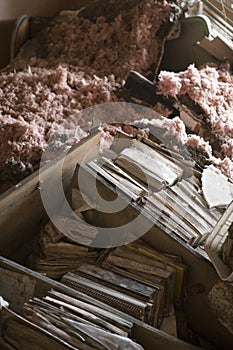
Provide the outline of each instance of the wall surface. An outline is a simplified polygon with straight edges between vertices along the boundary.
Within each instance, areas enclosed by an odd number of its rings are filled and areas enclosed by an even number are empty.
[[[12,31],[14,27],[15,20],[24,14],[36,16],[51,16],[57,13],[62,9],[73,9],[81,7],[87,3],[88,3],[88,0],[41,0],[37,1],[27,0],[0,0],[0,40],[1,44],[0,63],[0,68],[4,67],[9,61],[10,53],[10,40]]]
[[[36,15],[53,15],[61,9],[70,8],[75,8],[79,7],[88,2],[87,0],[41,0],[37,1],[25,0],[0,0],[0,20],[5,20],[14,19],[23,14]]]

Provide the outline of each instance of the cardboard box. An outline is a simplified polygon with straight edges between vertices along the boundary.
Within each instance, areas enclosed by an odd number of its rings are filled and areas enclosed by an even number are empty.
[[[33,296],[43,297],[49,289],[54,288],[60,291],[68,292],[71,296],[80,295],[80,293],[27,268],[22,265],[24,261],[33,248],[34,244],[37,240],[42,223],[47,221],[47,215],[44,209],[40,194],[43,189],[43,182],[40,189],[38,188],[39,174],[35,173],[30,177],[22,182],[18,188],[10,190],[0,197],[0,227],[1,231],[0,240],[0,254],[6,256],[12,260],[9,260],[4,257],[0,257],[0,268],[5,268],[23,275],[30,281],[31,285],[27,286],[18,281],[11,278],[9,272],[8,279],[4,279],[4,283],[0,283],[0,295],[12,305],[13,310],[20,311],[23,303]],[[77,163],[91,148],[99,144],[100,137],[100,133],[97,132],[74,147],[66,157],[61,156],[50,164],[41,169],[41,180],[48,183],[56,201],[56,191],[60,179],[58,169],[64,160],[63,173],[63,180],[64,190],[67,191]],[[198,349],[193,346],[141,322],[133,319],[134,325],[132,334],[133,338],[141,344],[147,350],[155,349],[168,350],[179,350],[188,349],[193,350]],[[92,300],[94,304],[99,305],[105,309],[111,310],[111,308],[86,296],[84,301]],[[58,198],[57,207],[62,207],[63,203]],[[18,260],[20,264],[13,261]],[[120,311],[116,311],[120,316]],[[4,350],[4,343],[2,347]]]
[[[39,172],[35,173],[21,183],[19,187],[12,189],[5,193],[0,198],[0,255],[23,264],[32,251],[42,225],[48,220],[47,214],[43,206],[40,192],[44,190],[43,183],[50,187],[50,193],[54,194],[54,201],[58,210],[63,204],[58,196],[56,198],[56,190],[59,186],[60,174],[58,170],[64,160],[62,175],[64,191],[68,190],[76,165],[89,150],[96,147],[99,143],[100,139],[100,133],[96,132],[95,133],[72,148],[68,155],[64,158],[62,155],[41,169],[41,178],[42,182],[38,187],[39,181]],[[222,349],[228,349],[233,340],[233,336],[219,323],[212,313],[208,305],[208,292],[218,280],[217,274],[210,262],[199,255],[191,248],[181,244],[168,233],[155,223],[149,231],[143,236],[143,240],[159,250],[182,257],[184,263],[188,266],[187,295],[184,305],[189,325],[198,334],[206,338],[214,344]],[[92,224],[109,225],[109,218],[104,214],[100,216],[92,216]],[[160,331],[154,330],[155,334],[159,334],[161,341],[161,349],[170,349],[166,339],[172,339]],[[110,216],[111,225],[119,226],[126,218],[121,213],[121,219],[117,213]],[[138,330],[144,340],[148,345],[148,349],[152,349],[155,347],[149,347],[150,341],[150,327],[144,326],[145,332],[149,332],[147,337],[139,326]],[[107,188],[105,184],[99,182],[99,186],[104,187],[106,193],[112,190]],[[173,346],[177,341],[178,346],[182,346],[176,338],[172,338]],[[156,337],[152,336],[153,342],[155,342]],[[91,174],[87,175],[87,181],[88,176],[92,178]],[[137,209],[132,207],[132,212]],[[33,275],[35,272],[29,272]]]
[[[65,293],[73,297],[77,297],[84,301],[100,307],[111,312],[111,307],[108,306],[70,288],[58,282],[52,280],[38,273],[32,271],[13,262],[2,257],[0,257],[0,269],[4,269],[0,277],[0,294],[9,304],[12,310],[19,313],[23,305],[23,304],[33,297],[42,298],[52,288],[63,293]],[[145,324],[127,315],[123,315],[125,319],[133,323],[132,338],[143,346],[145,350],[150,350],[154,349],[163,350],[196,350],[200,349],[196,347],[179,340]],[[2,350],[13,349],[7,346],[0,336],[0,345]],[[120,311],[113,310],[115,314],[122,315]],[[0,332],[2,329],[2,322],[0,325]]]

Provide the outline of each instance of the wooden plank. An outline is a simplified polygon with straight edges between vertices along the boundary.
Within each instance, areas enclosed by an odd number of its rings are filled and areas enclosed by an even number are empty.
[[[83,140],[78,144],[74,146],[65,159],[62,155],[52,161],[47,165],[42,168],[40,176],[38,171],[33,174],[21,182],[20,186],[16,186],[0,196],[0,255],[10,258],[14,260],[21,261],[31,252],[33,244],[43,224],[47,219],[47,215],[42,202],[40,190],[41,191],[44,184],[39,184],[39,177],[49,187],[52,193],[56,196],[56,189],[58,188],[60,180],[58,170],[64,160],[62,175],[64,191],[66,192],[70,183],[74,171],[77,163],[88,151],[98,145],[100,138],[100,132]],[[62,207],[63,203],[57,195],[57,208]]]
[[[196,44],[196,45],[207,52],[207,53],[211,55],[217,59],[222,62],[226,61],[233,62],[233,52],[231,47],[219,37],[216,37],[212,40],[208,40],[210,39],[206,37]]]

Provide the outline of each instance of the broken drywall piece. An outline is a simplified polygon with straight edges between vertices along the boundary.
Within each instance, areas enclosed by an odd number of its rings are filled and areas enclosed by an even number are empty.
[[[229,182],[227,177],[224,175],[216,168],[212,164],[203,170],[202,181],[202,189],[204,197],[209,207],[209,208],[220,207],[226,207],[232,202],[233,198],[233,184]]]

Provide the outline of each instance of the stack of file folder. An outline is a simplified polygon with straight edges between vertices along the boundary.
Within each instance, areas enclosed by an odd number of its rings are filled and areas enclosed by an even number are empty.
[[[221,210],[214,208],[210,210],[207,205],[199,188],[194,178],[185,179],[179,182],[175,185],[162,190],[158,192],[144,197],[144,200],[140,203],[150,215],[165,227],[171,230],[177,237],[195,248],[200,245],[202,245],[208,235],[217,223],[221,216]]]
[[[144,350],[141,346],[133,341],[129,338],[133,323],[114,313],[97,306],[87,303],[55,290],[50,290],[46,296],[41,299],[35,297],[28,302],[24,304],[23,309],[21,314],[14,312],[9,308],[3,307],[2,312],[4,323],[4,330],[3,335],[4,341],[15,349],[20,350],[49,350],[53,349],[60,350],[116,350],[120,349],[139,350]]]
[[[108,157],[104,154],[93,160],[85,164],[81,164],[77,166],[76,176],[79,171],[84,171],[88,174],[93,176],[93,183],[98,179],[113,192],[122,193],[129,203],[133,203],[138,212],[143,211],[146,216],[165,230],[169,230],[172,236],[181,241],[195,248],[205,257],[204,246],[206,239],[222,215],[224,210],[223,208],[209,208],[208,204],[203,194],[202,183],[202,169],[195,166],[195,162],[163,147],[155,142],[148,139],[141,138],[128,140],[127,142],[115,141],[111,149],[116,153],[114,157]],[[123,149],[116,144],[127,144]]]
[[[76,216],[76,218],[58,216],[53,218],[52,222],[47,223],[43,229],[41,230],[39,242],[39,248],[34,252],[31,264],[31,267],[51,278],[59,278],[67,272],[78,267],[82,263],[86,261],[96,261],[99,254],[99,250],[88,246],[88,245],[95,237],[98,231],[93,227],[87,224]]]
[[[170,316],[171,310],[174,302],[182,299],[184,292],[184,288],[187,269],[179,257],[169,256],[157,251],[140,240],[129,245],[118,248],[111,251],[104,251],[97,264],[83,264],[75,270],[66,274],[62,277],[61,282],[72,288],[88,295],[146,323],[156,327],[160,326],[164,317]]]

